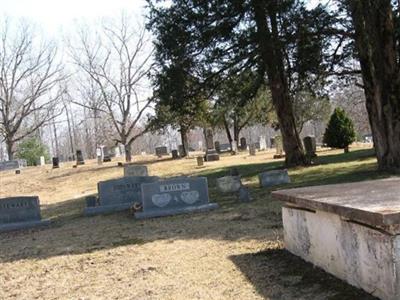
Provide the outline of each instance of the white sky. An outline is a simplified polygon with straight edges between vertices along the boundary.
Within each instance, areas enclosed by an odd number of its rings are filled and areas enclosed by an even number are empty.
[[[124,9],[128,14],[132,14],[141,18],[145,12],[144,8],[147,3],[143,0],[52,0],[0,0],[0,17],[5,15],[14,18],[26,18],[32,21],[48,34],[53,35],[60,32],[67,32],[73,27],[74,21],[84,19],[90,22],[103,17],[117,17]]]

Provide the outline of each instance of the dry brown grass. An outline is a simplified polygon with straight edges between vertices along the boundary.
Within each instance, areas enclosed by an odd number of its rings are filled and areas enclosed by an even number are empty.
[[[239,204],[234,196],[219,195],[211,186],[211,198],[220,201],[221,208],[209,213],[186,215],[139,221],[126,213],[92,217],[83,217],[84,195],[96,193],[96,185],[98,181],[122,176],[123,170],[113,162],[97,166],[94,161],[87,161],[86,165],[73,169],[71,164],[63,164],[60,169],[52,170],[49,166],[23,169],[20,175],[9,172],[0,173],[0,196],[21,195],[40,195],[43,217],[52,219],[52,225],[47,228],[0,234],[0,299],[264,299],[326,299],[340,295],[350,295],[354,299],[367,296],[309,265],[282,250],[281,234],[280,203],[270,199],[268,191],[254,187],[254,179],[248,178],[244,181],[251,185],[256,201],[249,204]],[[249,164],[261,164],[271,159],[273,152],[263,152],[252,158],[246,154],[235,156],[222,156],[221,161],[207,163],[205,168],[196,168],[196,159],[168,160],[158,160],[153,157],[140,157],[135,160],[148,164],[151,175],[166,176],[204,173],[223,172],[227,166]]]

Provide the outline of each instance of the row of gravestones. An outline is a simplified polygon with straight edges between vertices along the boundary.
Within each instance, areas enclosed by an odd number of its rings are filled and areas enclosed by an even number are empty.
[[[207,177],[187,177],[183,176],[166,179],[161,179],[156,176],[149,176],[147,167],[127,163],[124,167],[124,177],[100,182],[98,184],[98,197],[90,196],[86,198],[86,207],[84,211],[84,215],[93,215],[109,213],[133,208],[135,212],[135,218],[140,219],[165,216],[185,213],[206,211],[218,208],[218,204],[209,202]],[[30,197],[11,197],[0,199],[0,232],[50,224],[50,220],[42,220],[38,196]],[[239,191],[240,197],[243,201],[249,201],[250,197],[247,189],[243,187],[238,174],[233,176],[217,179],[217,188],[223,192]],[[266,187],[290,182],[286,169],[259,173],[260,186]]]

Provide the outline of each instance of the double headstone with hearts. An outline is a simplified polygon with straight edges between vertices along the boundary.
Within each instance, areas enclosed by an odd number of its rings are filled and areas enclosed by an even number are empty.
[[[182,177],[184,176],[175,178],[151,183],[145,183],[141,185],[143,211],[135,213],[135,217],[139,219],[166,216],[178,214],[205,211],[217,208],[218,204],[209,202],[207,178],[203,177]]]
[[[0,232],[29,228],[38,226],[43,225],[48,225],[50,221],[41,219],[40,204],[38,196],[21,196],[19,197],[12,197],[4,198],[0,199]]]

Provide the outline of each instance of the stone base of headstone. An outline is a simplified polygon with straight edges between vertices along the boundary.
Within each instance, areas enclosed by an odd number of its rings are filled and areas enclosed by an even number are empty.
[[[135,213],[135,218],[138,219],[143,219],[168,216],[182,214],[186,214],[200,212],[205,212],[216,209],[220,206],[216,203],[210,203],[203,205],[190,207],[186,207],[174,209],[168,209],[158,212],[139,212]]]
[[[111,162],[112,161],[110,156],[104,156],[103,161],[104,162]]]
[[[290,183],[290,178],[289,178],[287,170],[274,170],[270,171],[264,172],[258,175],[260,187],[269,187],[283,184]]]
[[[278,159],[285,158],[285,155],[283,154],[275,154],[273,157],[273,159]]]
[[[107,205],[102,205],[91,207],[85,207],[84,211],[84,215],[86,216],[90,216],[106,214],[112,214],[112,213],[124,211],[129,209],[135,204],[133,203],[121,203],[123,204]]]
[[[86,163],[83,161],[78,161],[77,160],[76,165],[83,165]]]
[[[14,223],[0,224],[0,232],[6,232],[32,228],[42,226],[46,226],[51,224],[51,221],[49,220],[42,220],[38,221],[31,221]]]
[[[219,192],[224,193],[229,193],[238,192],[242,186],[240,176],[224,176],[226,177],[221,177],[216,179],[216,185]]]
[[[215,149],[210,149],[206,151],[205,160],[206,161],[208,162],[212,161],[216,161],[220,160],[220,156],[219,155]]]

